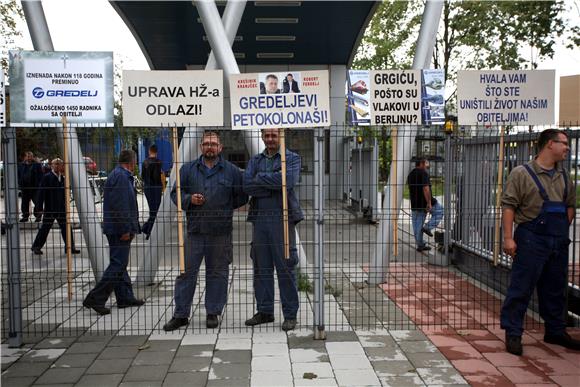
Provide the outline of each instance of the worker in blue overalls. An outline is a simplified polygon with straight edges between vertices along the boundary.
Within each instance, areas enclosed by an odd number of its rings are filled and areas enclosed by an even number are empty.
[[[569,149],[568,137],[565,132],[555,129],[547,129],[540,134],[538,142],[539,152],[535,159],[522,166],[516,167],[509,175],[502,198],[503,216],[503,250],[513,259],[510,284],[501,312],[501,326],[506,332],[506,351],[516,355],[522,355],[523,351],[521,339],[525,314],[534,289],[537,288],[540,314],[545,324],[544,341],[571,349],[580,350],[580,341],[572,338],[566,331],[566,298],[568,283],[568,266],[569,226],[575,215],[575,191],[567,172],[560,163],[566,159]],[[512,235],[514,221],[517,225],[515,235]]]
[[[254,288],[257,305],[257,313],[245,322],[248,327],[274,321],[274,283],[273,272],[275,266],[277,275],[284,320],[281,328],[286,331],[296,328],[296,318],[299,306],[299,302],[295,268],[298,263],[298,256],[295,243],[295,225],[304,218],[294,188],[299,180],[301,163],[299,155],[286,149],[288,215],[289,227],[290,258],[286,259],[284,251],[282,200],[282,183],[279,129],[264,129],[261,137],[267,149],[251,158],[244,173],[244,191],[251,196],[248,220],[253,226],[251,253],[254,273]]]
[[[180,169],[181,195],[182,210],[186,212],[187,222],[187,237],[185,243],[185,272],[177,277],[175,284],[175,308],[172,319],[164,325],[164,331],[172,331],[188,324],[199,271],[203,259],[205,258],[206,272],[206,289],[205,294],[206,328],[216,328],[219,324],[219,319],[227,300],[228,289],[229,267],[233,259],[233,247],[232,238],[234,210],[247,203],[249,197],[243,192],[242,173],[239,168],[221,157],[223,147],[217,132],[208,131],[203,134],[200,146],[202,154],[198,159],[184,164]],[[175,183],[171,192],[172,201],[177,204],[177,191]]]

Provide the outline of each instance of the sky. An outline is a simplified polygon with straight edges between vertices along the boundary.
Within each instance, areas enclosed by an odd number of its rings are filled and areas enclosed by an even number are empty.
[[[114,51],[116,64],[123,60],[123,69],[132,70],[143,70],[150,69],[138,45],[127,27],[109,3],[105,0],[44,0],[43,4],[55,51]],[[545,59],[539,63],[538,69],[556,69],[559,76],[580,74],[580,49],[572,50],[567,49],[561,44],[557,44],[554,59]],[[580,0],[566,0],[570,10],[565,16],[573,23],[580,24]],[[17,40],[16,44],[25,49],[33,49],[25,22],[21,22],[19,28],[23,32],[23,36]]]

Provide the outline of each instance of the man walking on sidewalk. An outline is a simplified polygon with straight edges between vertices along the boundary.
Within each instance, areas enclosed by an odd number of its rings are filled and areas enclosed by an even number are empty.
[[[143,305],[145,301],[135,298],[127,268],[129,260],[131,240],[140,232],[139,217],[133,173],[136,163],[135,153],[131,150],[122,150],[119,156],[119,164],[109,175],[104,186],[103,221],[103,233],[107,236],[110,252],[110,262],[101,279],[85,298],[83,305],[94,310],[101,315],[110,314],[110,309],[104,306],[114,290],[118,308],[123,308]]]
[[[64,176],[64,162],[59,158],[54,158],[51,163],[51,171],[43,176],[39,187],[36,205],[43,209],[44,207],[42,224],[32,245],[32,250],[35,255],[43,255],[42,249],[46,242],[47,238],[55,220],[58,223],[65,246],[65,254],[66,252],[66,220]],[[71,247],[72,254],[77,254],[81,252],[74,247],[74,242],[72,232],[71,234]]]
[[[433,197],[430,179],[429,170],[430,166],[429,161],[424,158],[420,158],[415,162],[415,167],[408,176],[407,180],[410,196],[414,237],[416,241],[416,248],[418,252],[427,251],[431,249],[423,240],[423,233],[429,236],[433,236],[432,230],[435,229],[443,218],[443,206]],[[431,217],[427,224],[424,223],[429,212]]]
[[[503,250],[513,259],[510,283],[501,312],[501,326],[506,332],[506,351],[516,355],[523,355],[522,339],[524,319],[533,291],[537,289],[540,315],[544,321],[545,327],[544,341],[570,349],[580,350],[580,340],[573,339],[566,331],[566,298],[568,283],[569,227],[575,216],[576,196],[574,186],[567,171],[561,166],[570,149],[567,134],[558,129],[548,129],[541,133],[538,140],[539,153],[534,160],[513,169],[508,178],[502,199],[503,215]],[[514,222],[518,225],[513,235]]]

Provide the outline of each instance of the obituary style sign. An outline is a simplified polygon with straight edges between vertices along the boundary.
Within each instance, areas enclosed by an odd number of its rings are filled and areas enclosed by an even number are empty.
[[[221,69],[213,71],[123,71],[123,125],[130,127],[157,127],[165,125],[184,126],[223,126],[223,74]]]
[[[555,123],[555,70],[529,70],[495,71],[458,71],[457,90],[458,124],[463,125],[548,125]]]
[[[37,51],[9,51],[10,66],[9,71],[11,86],[11,101],[10,105],[11,121],[13,126],[33,126],[39,124],[59,124],[65,115],[70,125],[113,126],[113,52],[59,52]]]
[[[283,72],[239,74],[230,76],[231,114],[232,129],[262,128],[297,128],[330,127],[329,75],[327,70],[320,71],[298,71]]]
[[[0,70],[0,127],[6,127],[5,98],[5,81],[4,74],[3,70]]]

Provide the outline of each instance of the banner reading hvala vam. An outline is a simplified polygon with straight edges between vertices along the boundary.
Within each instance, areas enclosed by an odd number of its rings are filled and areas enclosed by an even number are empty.
[[[443,70],[439,69],[432,70],[348,70],[346,95],[351,124],[356,125],[436,125],[443,124],[445,116],[444,107],[444,87],[445,83]]]
[[[59,52],[37,51],[9,51],[10,66],[9,70],[11,101],[10,106],[11,126],[33,126],[39,124],[59,124],[65,115],[70,125],[113,126],[113,52]]]
[[[458,71],[457,90],[458,124],[463,125],[549,125],[555,123],[555,70],[522,70],[500,71],[486,70],[482,71]]]
[[[232,129],[261,128],[297,128],[330,127],[329,79],[327,70],[320,71],[298,71],[263,73],[239,74],[230,76],[231,114],[231,121]]]
[[[209,71],[123,71],[123,122],[125,126],[157,127],[163,125],[188,126],[223,126],[223,74],[221,70]]]

